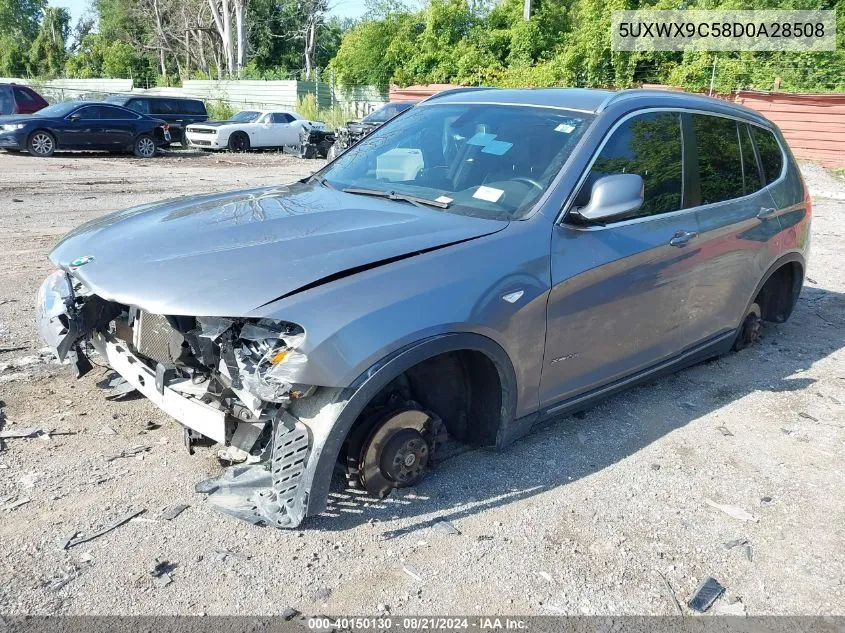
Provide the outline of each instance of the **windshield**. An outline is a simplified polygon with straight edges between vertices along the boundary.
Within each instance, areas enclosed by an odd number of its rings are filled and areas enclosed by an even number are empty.
[[[72,102],[67,102],[63,103],[60,103],[48,106],[34,113],[32,116],[45,117],[63,117],[78,107],[81,104]]]
[[[383,123],[389,120],[413,106],[412,104],[402,103],[398,103],[396,104],[388,104],[363,118],[361,122],[373,124],[378,123]]]
[[[230,120],[232,121],[246,123],[254,122],[262,113],[255,111],[241,111],[233,116]]]
[[[418,106],[402,116],[379,128],[332,162],[321,174],[336,189],[353,188],[375,190],[437,201],[448,205],[445,211],[488,218],[511,219],[522,217],[547,188],[572,151],[591,118],[585,114],[552,108],[481,104],[433,104]]]

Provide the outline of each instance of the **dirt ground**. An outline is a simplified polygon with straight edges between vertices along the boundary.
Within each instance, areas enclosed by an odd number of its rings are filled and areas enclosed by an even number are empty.
[[[567,417],[502,452],[472,450],[446,461],[414,490],[378,502],[335,488],[330,512],[291,532],[255,527],[212,510],[193,484],[219,472],[214,450],[204,447],[190,457],[182,446],[179,426],[144,400],[110,401],[98,384],[108,372],[99,367],[80,380],[42,354],[35,327],[33,303],[37,287],[52,268],[45,255],[65,231],[106,212],[167,197],[289,181],[317,169],[321,163],[276,154],[206,155],[173,152],[149,161],[123,157],[65,155],[46,160],[0,153],[0,392],[7,431],[36,426],[50,435],[5,441],[0,460],[0,614],[281,614],[290,606],[308,614],[655,614],[692,613],[684,604],[702,579],[713,575],[727,590],[709,613],[788,614],[845,614],[845,348],[845,182],[814,166],[804,167],[814,196],[813,247],[807,283],[790,322],[766,327],[762,344],[625,393],[583,414]],[[146,512],[98,539],[63,551],[59,545],[76,531],[89,535],[130,510]],[[190,506],[173,521],[159,519],[163,509],[180,502]],[[432,527],[438,518],[449,520],[460,533],[451,535]],[[139,444],[147,449],[136,456],[118,457]]]

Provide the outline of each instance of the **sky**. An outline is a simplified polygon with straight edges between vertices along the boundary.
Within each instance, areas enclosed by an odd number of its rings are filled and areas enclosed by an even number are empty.
[[[335,0],[331,2],[331,9],[330,14],[341,18],[346,17],[358,18],[365,12],[366,8],[364,4],[364,0]],[[84,14],[89,4],[89,0],[49,0],[48,3],[51,6],[65,7],[71,12],[71,22],[72,26],[76,24],[77,20]]]

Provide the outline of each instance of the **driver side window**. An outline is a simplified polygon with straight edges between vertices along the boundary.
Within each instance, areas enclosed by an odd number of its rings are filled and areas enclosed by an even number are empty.
[[[639,209],[618,219],[631,219],[676,211],[682,208],[682,143],[680,115],[676,112],[652,112],[631,117],[615,130],[597,157],[576,199],[576,207],[585,206],[589,201],[592,185],[600,177],[615,174],[637,174],[642,177],[644,185],[644,203]]]

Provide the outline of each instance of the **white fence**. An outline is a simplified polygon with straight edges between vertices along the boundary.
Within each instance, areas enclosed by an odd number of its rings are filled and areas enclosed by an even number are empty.
[[[134,88],[132,79],[58,79],[41,82],[15,78],[0,78],[0,82],[32,85],[50,101],[60,101],[89,98],[98,99],[107,94],[128,92],[193,97],[209,101],[222,100],[236,109],[253,108],[282,108],[293,109],[298,98],[308,94],[314,94],[320,107],[325,108],[338,104],[355,116],[363,116],[389,101],[388,93],[371,86],[348,88],[336,86],[332,92],[332,86],[324,82],[281,80],[276,81],[246,80],[219,81],[209,80],[191,80],[183,82],[183,87],[157,87],[146,89]]]
[[[134,82],[130,79],[57,79],[45,81],[34,81],[18,78],[0,78],[0,83],[15,83],[33,86],[37,91],[50,101],[62,101],[80,99],[98,99],[107,94],[131,92]]]

